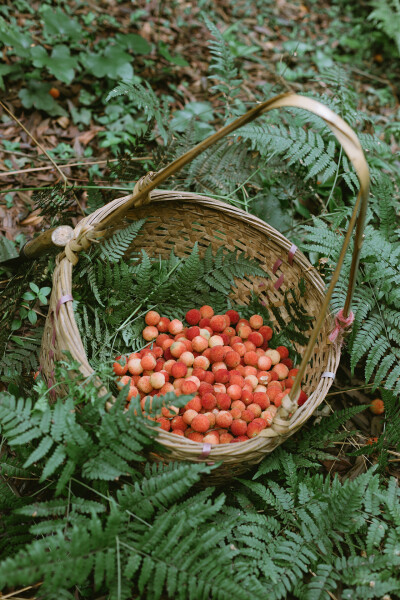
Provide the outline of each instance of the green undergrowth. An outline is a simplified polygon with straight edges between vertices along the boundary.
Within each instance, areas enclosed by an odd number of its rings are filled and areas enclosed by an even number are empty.
[[[211,598],[287,598],[289,594],[298,599],[326,598],[328,592],[349,599],[381,598],[386,594],[400,594],[398,571],[400,560],[400,493],[395,478],[383,486],[375,467],[352,481],[322,476],[319,460],[331,458],[329,447],[348,433],[336,429],[363,408],[355,407],[336,413],[269,455],[245,478],[201,489],[195,487],[201,480],[203,484],[218,465],[199,463],[151,463],[144,460],[149,449],[157,451],[157,429],[147,427],[147,411],[142,414],[138,398],[131,401],[128,411],[123,411],[127,389],[123,389],[109,413],[104,408],[109,395],[101,396],[94,377],[83,384],[75,363],[60,363],[56,369],[57,378],[66,388],[66,397],[49,405],[50,392],[39,377],[29,398],[24,399],[2,392],[0,406],[0,424],[4,442],[11,452],[2,455],[0,466],[0,508],[3,515],[0,540],[0,587],[41,584],[37,592],[39,598],[74,598],[74,589],[79,589],[79,598],[105,597],[119,600],[137,595],[148,598],[174,597],[197,600]],[[12,478],[27,480],[24,493],[14,496]],[[152,411],[172,401],[171,394],[153,402]],[[111,377],[110,369],[96,373],[103,381]],[[173,402],[184,405],[188,397],[179,397]]]
[[[110,354],[137,349],[144,311],[156,306],[166,316],[192,307],[192,296],[177,300],[174,292],[183,280],[192,282],[189,292],[227,310],[232,277],[250,274],[248,262],[223,252],[200,259],[196,249],[184,260],[173,255],[163,262],[142,252],[125,261],[125,252],[144,224],[136,221],[95,250],[82,257],[74,275],[74,308],[96,376],[83,381],[76,363],[58,364],[51,390],[40,376],[32,387],[32,372],[37,369],[44,313],[55,260],[42,259],[13,273],[2,268],[0,355],[2,390],[0,397],[0,589],[8,591],[34,585],[37,599],[163,598],[207,599],[216,598],[394,600],[400,596],[400,494],[397,480],[391,476],[393,452],[399,452],[400,396],[399,199],[398,161],[393,151],[399,131],[399,115],[394,96],[398,38],[398,1],[368,2],[353,6],[338,0],[323,8],[330,44],[314,44],[305,26],[281,18],[276,2],[232,3],[232,26],[225,27],[205,2],[199,2],[199,25],[207,37],[207,93],[191,89],[184,63],[191,57],[176,52],[165,43],[150,44],[139,34],[148,7],[129,12],[130,33],[120,33],[120,22],[96,10],[75,11],[75,4],[42,2],[38,10],[23,0],[0,7],[0,38],[6,61],[0,68],[5,88],[16,89],[25,111],[37,109],[53,117],[68,116],[80,130],[100,124],[99,142],[119,158],[106,175],[93,168],[87,191],[87,214],[131,188],[144,169],[131,159],[147,155],[146,168],[157,171],[254,104],[293,86],[296,91],[327,104],[357,131],[371,171],[371,190],[365,235],[353,304],[355,320],[341,359],[373,395],[384,399],[383,432],[374,443],[352,451],[364,459],[366,472],[356,477],[327,475],[321,461],[336,460],[335,445],[355,434],[347,425],[365,406],[353,406],[313,420],[241,478],[204,488],[218,466],[205,463],[151,463],[148,452],[161,453],[156,433],[135,399],[124,413],[126,390],[122,390],[109,413],[104,409],[110,393],[99,389],[96,374],[111,390]],[[334,269],[359,185],[349,162],[322,121],[300,109],[287,109],[270,113],[207,150],[164,186],[170,189],[186,190],[221,199],[268,222],[306,253],[327,284]],[[73,184],[49,186],[33,196],[37,206],[53,225],[68,222],[82,188]],[[307,337],[309,321],[301,310],[302,284],[286,293],[284,301],[304,327],[295,333]],[[331,304],[333,314],[343,307],[350,267],[350,248]],[[275,44],[271,62],[262,60],[262,49],[253,35],[252,17]],[[12,170],[30,165],[18,142],[2,140],[4,150],[17,153],[12,163],[7,153],[5,165]],[[0,238],[0,259],[13,258],[25,241],[22,233],[15,242]],[[248,74],[255,65],[273,74],[254,84],[248,94]],[[73,148],[61,143],[52,152],[57,161],[74,158]],[[159,3],[163,19],[174,19],[177,3]],[[361,88],[353,74],[371,69],[370,84]],[[379,60],[385,61],[385,83],[374,78]],[[241,311],[263,312],[258,297]],[[286,345],[295,334],[288,323],[281,342]],[[157,400],[158,404],[186,402],[170,396]],[[157,77],[148,83],[143,70],[154,73],[157,64]],[[48,94],[52,86],[62,92],[57,100]],[[5,197],[6,208],[13,207],[13,191]],[[124,293],[133,301],[131,309],[123,299]],[[202,276],[197,290],[194,274]],[[65,396],[53,401],[60,388]]]

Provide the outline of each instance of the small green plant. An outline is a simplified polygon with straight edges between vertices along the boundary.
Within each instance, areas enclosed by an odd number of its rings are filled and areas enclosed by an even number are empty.
[[[14,319],[11,326],[13,330],[19,329],[26,318],[33,326],[37,321],[37,313],[34,307],[38,302],[43,305],[47,305],[47,297],[51,291],[51,287],[44,287],[40,288],[34,283],[32,282],[28,284],[30,289],[22,295],[22,298],[25,302],[21,306],[19,312],[19,318]]]

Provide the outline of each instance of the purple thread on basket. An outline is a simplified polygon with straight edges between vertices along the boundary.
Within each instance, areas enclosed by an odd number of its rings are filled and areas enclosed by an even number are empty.
[[[261,301],[261,305],[263,306],[267,306],[267,303],[265,301]]]
[[[282,260],[281,259],[277,259],[272,269],[272,273],[275,274],[278,269],[282,264]]]
[[[280,288],[284,280],[284,274],[281,274],[277,281],[275,282],[274,287],[277,291]]]
[[[207,443],[204,443],[202,449],[202,453],[200,456],[201,460],[202,458],[206,458],[209,456],[211,449],[211,444]]]
[[[298,249],[296,245],[293,244],[290,249],[288,255],[288,261],[291,266],[293,263],[293,261],[294,255],[297,250]]]

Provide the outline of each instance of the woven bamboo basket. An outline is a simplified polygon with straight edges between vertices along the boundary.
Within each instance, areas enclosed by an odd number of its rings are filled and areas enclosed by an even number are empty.
[[[132,194],[115,200],[97,210],[78,224],[71,239],[57,258],[48,316],[46,321],[41,352],[41,369],[50,387],[53,383],[55,361],[62,359],[66,350],[81,363],[81,373],[88,377],[94,372],[85,353],[73,310],[72,274],[80,252],[140,218],[146,218],[145,225],[127,252],[127,257],[143,248],[151,256],[168,257],[172,248],[179,257],[188,256],[197,240],[201,252],[211,243],[214,251],[221,246],[227,249],[245,251],[248,257],[259,260],[267,277],[239,280],[231,299],[242,305],[248,304],[252,290],[259,295],[261,301],[279,308],[282,317],[287,320],[288,316],[283,301],[284,291],[297,286],[301,277],[306,281],[306,294],[303,300],[308,313],[316,320],[306,347],[295,345],[302,358],[298,375],[291,391],[283,400],[271,426],[254,438],[239,444],[203,445],[159,429],[158,442],[167,450],[163,455],[150,454],[150,460],[178,460],[222,462],[214,474],[220,481],[242,473],[273,450],[302,426],[324,399],[331,385],[340,361],[342,330],[351,320],[350,306],[361,247],[369,184],[368,168],[357,136],[343,120],[319,102],[294,94],[283,94],[257,106],[238,119],[211,136],[160,172],[147,174],[136,185]],[[301,252],[279,232],[260,219],[231,205],[198,194],[156,189],[163,181],[217,141],[267,111],[284,107],[300,107],[322,117],[338,139],[354,167],[360,182],[360,189],[338,263],[327,292],[322,278]],[[357,226],[351,273],[346,302],[341,315],[333,317],[327,308],[357,219]],[[300,386],[310,397],[302,407],[297,406]],[[339,336],[334,344],[328,338],[335,326]],[[274,330],[280,331],[277,322]]]

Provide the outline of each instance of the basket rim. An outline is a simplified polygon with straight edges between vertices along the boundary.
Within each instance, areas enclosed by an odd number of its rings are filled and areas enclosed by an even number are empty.
[[[260,462],[265,455],[298,430],[324,399],[333,382],[333,377],[321,378],[304,405],[296,409],[289,419],[284,421],[277,416],[270,427],[263,431],[263,435],[259,435],[241,444],[224,444],[212,446],[205,459],[201,444],[159,429],[157,441],[175,453],[183,455],[179,459],[198,461],[226,462],[237,463],[241,458],[250,465]],[[171,190],[155,190],[150,193],[152,203],[180,201],[186,203],[200,204],[218,212],[222,212],[239,221],[245,222],[268,237],[288,254],[292,244],[286,237],[266,222],[242,209],[210,197],[191,192]],[[98,209],[80,221],[75,228],[73,239],[77,239],[81,232],[99,223],[107,216],[130,199],[131,195],[119,198]],[[72,293],[72,272],[73,266],[63,252],[57,258],[57,267],[52,279],[55,280],[57,271],[64,271],[56,298]],[[296,249],[293,259],[303,270],[310,272],[310,277],[318,294],[322,299],[324,295],[324,283],[318,272],[300,250]],[[329,344],[327,352],[327,370],[335,374],[340,360],[341,350],[339,345]],[[59,316],[70,322],[79,336],[78,344],[83,350],[83,344],[75,318],[72,303],[59,306]],[[85,352],[86,365],[80,360],[82,374],[91,375],[95,372],[89,362]],[[325,317],[334,325],[330,311]],[[56,291],[56,286],[52,286],[54,295]],[[126,217],[131,218],[131,210]],[[245,456],[251,454],[251,459]]]

